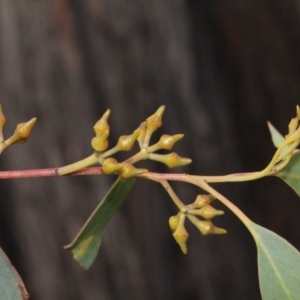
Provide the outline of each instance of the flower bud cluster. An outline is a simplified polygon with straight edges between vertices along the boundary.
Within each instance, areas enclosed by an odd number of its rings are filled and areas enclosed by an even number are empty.
[[[217,234],[224,234],[227,232],[225,229],[216,227],[212,222],[211,219],[217,216],[225,214],[222,210],[217,210],[210,205],[212,201],[216,200],[213,196],[209,195],[198,195],[194,203],[187,205],[183,211],[180,211],[177,215],[169,217],[169,224],[170,228],[173,233],[173,237],[179,245],[183,253],[186,254],[187,250],[186,242],[189,235],[184,226],[184,222],[186,217],[198,228],[202,235]],[[204,220],[199,219],[198,217],[202,217]]]
[[[0,153],[2,153],[7,147],[17,143],[25,143],[29,137],[37,119],[33,118],[27,122],[18,124],[17,125],[13,135],[7,139],[5,141],[3,134],[3,128],[6,121],[6,119],[3,113],[1,105],[0,106]]]
[[[140,136],[138,137],[138,141],[141,149],[146,149],[148,153],[148,159],[160,162],[166,164],[170,168],[172,168],[186,165],[191,163],[193,161],[190,159],[181,157],[175,152],[168,154],[162,154],[152,153],[158,150],[171,150],[177,141],[181,140],[184,136],[183,134],[169,135],[163,134],[159,141],[153,145],[149,146],[150,139],[152,135],[162,124],[162,117],[166,106],[161,106],[157,111],[144,122],[140,126]]]
[[[297,108],[297,116],[291,120],[288,126],[288,133],[283,139],[282,135],[281,137],[283,141],[281,145],[280,145],[271,162],[272,166],[277,167],[273,169],[277,171],[278,171],[284,167],[288,162],[292,156],[295,149],[299,146],[300,142],[300,123],[299,125],[300,117],[300,109],[298,105]]]
[[[110,132],[110,128],[108,124],[108,119],[110,115],[110,110],[107,110],[98,122],[94,126],[95,136],[92,140],[91,143],[98,161],[103,167],[103,171],[107,174],[118,174],[125,178],[142,174],[148,170],[142,169],[137,169],[133,167],[134,163],[140,160],[148,159],[160,162],[165,164],[170,168],[187,165],[193,160],[181,157],[176,153],[162,154],[152,153],[160,149],[171,150],[177,141],[183,138],[184,134],[168,135],[164,134],[156,144],[149,146],[151,136],[162,124],[162,117],[165,110],[165,106],[161,106],[153,115],[148,118],[130,135],[125,135],[120,137],[116,145],[112,148],[108,150],[108,137]],[[120,151],[130,151],[137,140],[140,147],[140,152],[136,154],[122,163],[118,162],[111,156]]]

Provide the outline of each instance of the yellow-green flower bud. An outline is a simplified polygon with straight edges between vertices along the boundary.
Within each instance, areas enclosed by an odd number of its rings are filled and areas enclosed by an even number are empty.
[[[158,129],[158,128],[162,126],[162,117],[165,110],[165,106],[160,106],[158,110],[151,116],[146,120],[147,127],[147,131],[150,133],[152,133]]]
[[[202,235],[217,234],[224,234],[228,232],[226,230],[221,228],[215,227],[211,221],[207,220],[203,221],[198,219],[197,217],[190,215],[188,215],[189,220],[197,227],[202,234]]]
[[[119,151],[127,151],[131,150],[140,133],[140,129],[136,129],[131,135],[125,136],[121,136],[118,141],[117,146],[116,146]]]
[[[14,133],[10,138],[4,141],[4,144],[7,146],[17,143],[25,143],[28,138],[30,135],[33,128],[35,124],[37,119],[35,118],[34,118],[29,121],[25,123],[22,123],[18,124]]]
[[[209,205],[205,205],[203,208],[199,209],[192,209],[188,211],[188,214],[197,215],[202,217],[208,220],[209,219],[211,219],[217,216],[223,215],[224,213],[224,211],[218,210]]]
[[[183,253],[185,254],[187,253],[187,249],[186,242],[189,236],[189,235],[185,228],[184,224],[185,218],[185,214],[180,214],[178,227],[177,228],[173,234],[173,236],[176,241],[179,245]]]
[[[112,158],[108,158],[104,160],[102,164],[103,170],[105,174],[112,174],[120,170],[123,166],[120,162],[119,164],[116,159]]]
[[[119,173],[121,177],[125,178],[134,177],[143,173],[148,172],[148,170],[146,169],[138,169],[134,167],[134,166],[129,163],[124,162],[123,164],[122,162],[122,168],[117,172]]]
[[[107,138],[109,136],[109,132],[110,128],[107,121],[110,115],[110,110],[108,109],[103,115],[100,119],[101,120],[97,121],[93,128],[94,128],[95,133],[97,137],[103,137]]]
[[[177,228],[179,224],[180,214],[179,212],[177,215],[173,216],[172,215],[169,219],[169,225],[172,232],[176,232],[175,231]]]
[[[213,225],[211,221],[204,221],[197,219],[197,223],[196,221],[194,224],[200,231],[203,235],[207,235],[212,231],[214,226]]]
[[[214,196],[210,195],[198,195],[196,198],[195,202],[192,204],[193,208],[201,208],[205,206],[210,204],[213,201],[217,199]]]
[[[179,156],[174,152],[173,153],[167,154],[163,154],[149,153],[149,159],[160,162],[165,164],[170,168],[172,168],[186,165],[192,162],[192,160],[188,158],[184,158]]]
[[[160,139],[159,144],[161,148],[162,149],[171,150],[176,142],[183,138],[184,136],[184,134],[177,134],[172,136],[164,134],[165,135],[162,135]]]
[[[97,151],[102,152],[106,150],[108,146],[108,142],[106,138],[98,137],[94,137],[91,142],[91,144],[94,150]]]
[[[15,133],[20,139],[21,140],[25,142],[27,140],[31,133],[32,129],[34,126],[36,122],[37,118],[32,118],[31,120],[25,123],[21,123],[17,125]]]
[[[184,137],[184,134],[180,134],[174,135],[173,136],[164,134],[165,135],[162,135],[159,141],[155,144],[147,148],[147,151],[150,153],[161,149],[170,150],[171,150],[176,142]]]
[[[297,117],[299,121],[300,119],[300,108],[297,104],[297,109],[296,107],[297,113]]]

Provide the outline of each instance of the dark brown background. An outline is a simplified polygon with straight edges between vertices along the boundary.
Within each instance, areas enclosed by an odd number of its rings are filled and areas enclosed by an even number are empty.
[[[283,0],[190,1],[178,0],[129,1],[81,0],[0,0],[0,100],[8,120],[5,130],[6,136],[12,132],[16,124],[36,116],[39,120],[30,139],[25,145],[12,147],[2,155],[0,165],[2,169],[22,169],[55,167],[73,162],[91,154],[90,141],[93,135],[92,126],[108,107],[112,109],[110,121],[112,131],[111,142],[112,146],[119,135],[129,133],[162,104],[167,106],[162,133],[186,133],[185,138],[175,149],[180,155],[193,158],[193,164],[183,172],[209,175],[262,169],[268,162],[274,150],[266,125],[266,120],[271,120],[283,133],[300,100],[300,46],[299,1]],[[108,300],[130,299],[134,300],[231,299],[260,299],[257,276],[255,247],[252,239],[242,224],[227,209],[225,216],[216,220],[216,224],[229,230],[227,235],[203,237],[189,225],[188,255],[183,256],[173,240],[168,225],[168,218],[177,212],[161,186],[152,182],[140,181],[131,193],[129,198],[107,228],[100,253],[93,267],[87,273],[73,261],[70,254],[62,249],[74,236],[113,181],[111,177],[61,178],[1,181],[0,222],[0,244],[8,254],[21,274],[33,299]],[[277,179],[270,178],[255,182],[216,186],[245,212],[254,221],[276,231],[300,249],[298,223],[300,203],[296,195]],[[176,183],[175,189],[186,203],[192,202],[199,191],[191,186]],[[151,168],[158,171],[168,171],[163,167],[155,163]]]

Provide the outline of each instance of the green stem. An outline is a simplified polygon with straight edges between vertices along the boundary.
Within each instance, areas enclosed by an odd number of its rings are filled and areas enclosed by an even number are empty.
[[[153,132],[152,132],[147,129],[146,134],[143,141],[142,148],[143,149],[144,149],[148,148],[151,137]]]
[[[56,172],[58,176],[69,174],[92,165],[97,163],[98,161],[98,155],[95,153],[84,159],[69,165],[63,167],[57,168]]]
[[[148,153],[151,153],[161,149],[161,145],[158,143],[155,144],[148,147],[147,148]]]
[[[194,178],[203,180],[209,183],[231,182],[239,182],[255,180],[265,176],[263,171],[259,171],[261,172],[240,173],[231,174],[222,176],[196,176],[192,175]]]
[[[109,150],[105,152],[101,155],[101,159],[103,160],[108,157],[111,156],[119,151],[120,151],[118,147],[116,146],[115,146]]]
[[[258,172],[238,173],[221,176],[194,176],[192,177],[206,181],[207,183],[234,182],[241,182],[255,180],[259,179],[266,176],[270,176],[276,173],[282,169],[287,165],[291,158],[293,154],[294,153],[291,153],[286,155],[286,156],[280,163],[276,163],[276,159],[272,159],[271,163],[263,170]],[[277,155],[276,156],[278,159]]]
[[[141,149],[140,151],[123,162],[126,162],[132,164],[132,165],[137,162],[141,160],[144,160],[148,158],[148,151],[145,149]]]
[[[291,158],[296,147],[298,146],[299,142],[294,143],[289,149],[287,153],[284,153],[284,157],[281,157],[284,148],[289,146],[292,140],[287,140],[278,148],[273,157],[271,161],[266,168],[258,172],[244,173],[231,174],[223,176],[193,176],[196,178],[201,179],[207,182],[211,183],[216,182],[214,183],[221,182],[237,182],[255,180],[267,176],[272,175],[285,167],[288,163]]]

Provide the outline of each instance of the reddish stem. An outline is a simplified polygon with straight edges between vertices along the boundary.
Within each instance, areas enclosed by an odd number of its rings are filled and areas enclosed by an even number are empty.
[[[60,176],[56,173],[58,168],[51,168],[47,169],[26,170],[6,171],[0,171],[0,179],[11,179],[22,178],[43,177],[49,177]],[[67,175],[98,175],[103,174],[102,168],[100,167],[95,167],[91,168],[84,168],[82,169]]]

